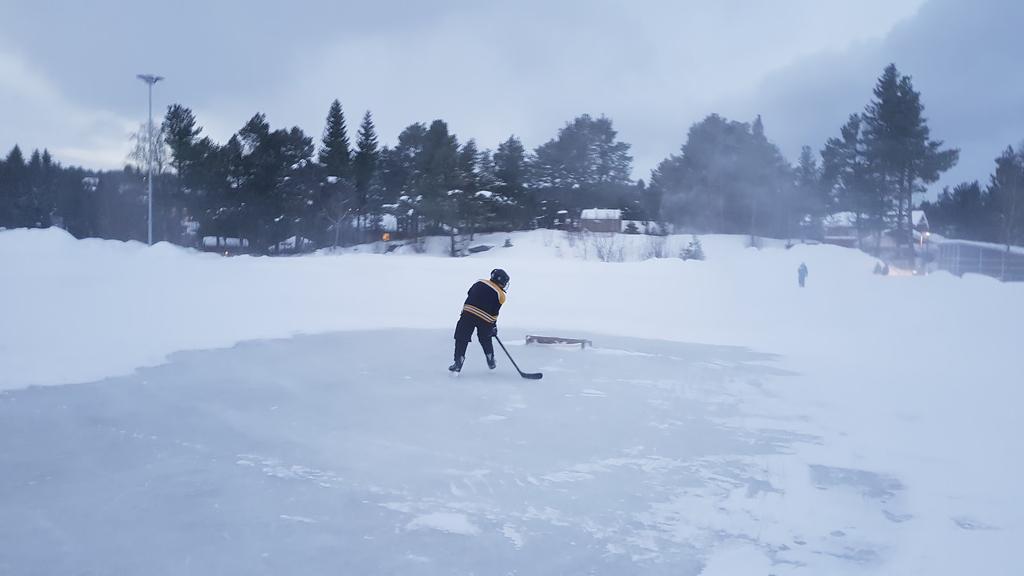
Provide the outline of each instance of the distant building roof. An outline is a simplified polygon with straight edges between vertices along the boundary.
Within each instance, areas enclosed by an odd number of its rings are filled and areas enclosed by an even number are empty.
[[[621,220],[621,210],[615,209],[603,209],[593,208],[591,209],[584,209],[581,214],[581,219],[588,220]]]
[[[848,211],[830,214],[823,219],[823,225],[827,227],[852,227],[856,225],[857,215],[853,212]]]
[[[912,214],[913,227],[929,227],[928,220],[924,211],[922,210],[913,210],[911,216]]]

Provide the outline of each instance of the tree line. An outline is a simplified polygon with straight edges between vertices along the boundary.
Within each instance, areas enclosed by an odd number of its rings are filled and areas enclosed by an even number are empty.
[[[630,144],[620,141],[610,118],[584,114],[566,123],[552,139],[529,151],[514,134],[492,150],[479,148],[473,138],[461,142],[443,120],[408,125],[391,145],[381,145],[371,112],[367,111],[352,134],[340,101],[331,103],[318,141],[296,127],[274,129],[259,112],[222,145],[207,137],[192,110],[180,104],[169,106],[157,130],[135,134],[129,166],[119,171],[97,172],[59,165],[44,149],[26,160],[17,145],[0,163],[0,227],[62,226],[76,237],[145,238],[145,164],[151,152],[155,160],[155,239],[192,245],[201,236],[245,238],[254,251],[263,252],[287,237],[300,236],[322,246],[357,243],[379,238],[383,230],[394,228],[397,237],[513,230],[552,226],[577,217],[587,207],[619,208],[626,219],[670,222],[680,231],[733,233],[786,238],[822,236],[822,217],[835,212],[850,212],[863,238],[889,233],[909,246],[913,240],[911,215],[921,194],[958,160],[958,151],[931,137],[920,95],[909,78],[890,64],[876,82],[873,98],[861,112],[852,114],[816,155],[807,145],[792,165],[768,137],[761,116],[744,123],[712,114],[691,127],[679,152],[666,158],[650,174],[650,184],[632,178]],[[954,236],[1019,244],[1024,227],[1024,152],[1010,148],[1000,156],[988,187],[963,183],[924,204],[934,227]]]

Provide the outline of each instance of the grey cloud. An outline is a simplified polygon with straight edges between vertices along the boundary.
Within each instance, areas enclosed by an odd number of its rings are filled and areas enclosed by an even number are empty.
[[[768,134],[778,141],[789,158],[795,158],[804,143],[819,150],[825,139],[836,134],[849,114],[861,111],[872,97],[871,91],[884,66],[894,61],[902,73],[911,75],[922,96],[933,137],[961,149],[961,162],[934,187],[975,179],[985,182],[1001,149],[1024,138],[1024,78],[1019,74],[1021,45],[1017,39],[1024,16],[1024,3],[1008,0],[981,0],[967,3],[959,0],[931,0],[912,18],[894,28],[883,40],[862,43],[847,50],[817,55],[772,74],[755,92],[730,102],[726,112],[742,114],[764,113]]]
[[[756,102],[758,83],[773,70],[820,52],[886,34],[895,22],[912,14],[923,0],[867,0],[857,3],[824,3],[817,0],[758,1],[540,1],[339,2],[316,0],[282,3],[180,1],[160,4],[104,0],[93,2],[12,3],[0,24],[0,53],[14,54],[49,82],[69,105],[67,116],[76,111],[139,119],[145,114],[145,89],[133,76],[146,70],[168,76],[155,94],[158,108],[175,101],[192,107],[211,135],[223,140],[256,111],[266,112],[273,125],[300,125],[307,133],[319,135],[329,101],[340,97],[353,127],[362,111],[372,107],[383,139],[390,142],[407,123],[445,117],[462,140],[474,136],[487,147],[516,132],[531,148],[550,138],[565,121],[582,112],[610,115],[622,138],[633,144],[637,177],[644,177],[658,161],[679,148],[691,123],[734,102]],[[100,144],[52,125],[33,130],[49,112],[24,99],[18,112],[0,111],[0,126],[12,124],[5,114],[19,114],[16,131],[0,131],[0,148],[27,141],[53,148],[82,149]],[[830,117],[823,121],[822,133],[837,123]]]

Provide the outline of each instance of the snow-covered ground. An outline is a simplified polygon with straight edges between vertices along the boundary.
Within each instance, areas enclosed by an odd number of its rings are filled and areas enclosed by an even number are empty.
[[[342,573],[1017,574],[1023,569],[1013,545],[1024,538],[1024,506],[1016,496],[1023,467],[1016,443],[1024,435],[1019,360],[1024,287],[980,277],[882,277],[871,274],[875,260],[850,249],[765,242],[761,250],[747,248],[743,237],[701,236],[707,261],[643,258],[678,254],[691,237],[670,237],[662,247],[649,237],[579,238],[550,231],[483,236],[476,243],[496,247],[464,259],[442,258],[447,239],[428,241],[426,253],[372,254],[382,247],[296,258],[223,258],[169,246],[73,239],[56,229],[0,232],[0,573]],[[489,374],[474,343],[463,377],[447,377],[452,330],[466,287],[497,265],[513,277],[500,328],[521,366],[546,372],[542,381],[521,381],[505,362]],[[597,347],[587,350],[521,345],[526,333],[588,337]],[[810,271],[807,289],[797,288],[796,268],[805,261]]]

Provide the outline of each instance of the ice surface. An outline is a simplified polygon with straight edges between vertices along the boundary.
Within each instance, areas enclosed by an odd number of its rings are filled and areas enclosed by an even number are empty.
[[[884,506],[902,511],[902,491],[850,510],[837,506],[847,494],[816,490],[814,469],[800,456],[800,446],[822,442],[797,418],[778,418],[769,426],[736,427],[726,420],[756,414],[757,399],[768,394],[751,379],[791,379],[766,356],[738,348],[592,337],[629,355],[529,346],[515,347],[520,363],[557,372],[557,379],[522,381],[504,360],[496,373],[488,371],[478,350],[471,350],[462,378],[448,379],[443,364],[449,342],[445,331],[388,330],[249,342],[226,350],[180,353],[161,366],[89,384],[21,390],[0,395],[0,497],[5,514],[0,527],[0,566],[11,573],[410,573],[415,574],[520,573],[697,573],[711,550],[744,543],[764,563],[803,564],[831,572],[865,562],[844,558],[851,544],[880,556],[899,527],[882,516]],[[852,532],[843,539],[830,534],[838,527]],[[802,468],[802,476],[777,473]]]

